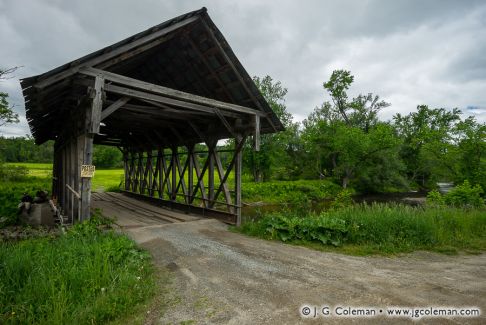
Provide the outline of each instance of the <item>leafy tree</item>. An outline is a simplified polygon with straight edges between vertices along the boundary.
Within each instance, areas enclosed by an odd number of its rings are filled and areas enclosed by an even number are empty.
[[[264,78],[254,77],[253,80],[272,109],[282,122],[286,130],[278,133],[261,135],[260,142],[260,151],[255,151],[252,140],[247,141],[243,150],[243,161],[245,169],[250,172],[255,182],[259,182],[270,179],[273,173],[277,173],[281,175],[295,175],[300,173],[299,164],[299,158],[295,151],[300,150],[298,135],[298,124],[292,123],[292,115],[286,111],[285,98],[287,93],[287,89],[283,87],[280,81],[275,81],[269,76],[265,76]]]
[[[52,162],[53,154],[53,141],[49,141],[41,145],[36,145],[32,137],[26,136],[27,137],[8,138],[0,137],[0,157],[6,162],[32,162],[47,163]]]
[[[398,134],[403,140],[403,144],[400,154],[406,166],[407,175],[410,180],[423,188],[431,187],[437,181],[443,179],[451,179],[455,172],[453,161],[454,143],[452,132],[456,126],[460,121],[460,110],[456,109],[449,111],[443,108],[437,109],[431,109],[426,105],[419,105],[416,112],[412,112],[407,115],[396,114],[394,117],[394,125]]]
[[[403,186],[404,181],[400,174],[402,167],[398,157],[397,147],[401,141],[395,136],[393,128],[389,124],[378,121],[377,114],[379,110],[390,105],[372,94],[358,96],[349,101],[347,91],[354,80],[354,78],[349,71],[341,70],[335,70],[331,76],[329,81],[323,84],[331,97],[332,103],[326,102],[319,108],[315,109],[303,123],[304,127],[302,136],[309,159],[306,160],[311,162],[311,170],[317,171],[320,177],[332,176],[339,180],[343,188],[347,187],[351,181],[355,181],[357,186],[366,191],[383,191],[390,186]],[[377,169],[387,167],[387,172]]]
[[[97,167],[108,168],[121,167],[123,164],[123,158],[122,154],[118,148],[110,146],[99,145],[95,145],[93,155],[93,164],[97,166]]]
[[[18,115],[12,109],[8,102],[8,94],[0,91],[0,127],[1,127],[9,123],[19,123]],[[5,80],[9,74],[13,72],[18,68],[4,69],[0,69],[0,80]]]
[[[456,169],[455,182],[458,183],[463,180],[467,180],[472,184],[480,184],[484,190],[486,187],[486,123],[478,123],[472,116],[456,124],[455,132],[457,148],[455,151],[456,155]]]

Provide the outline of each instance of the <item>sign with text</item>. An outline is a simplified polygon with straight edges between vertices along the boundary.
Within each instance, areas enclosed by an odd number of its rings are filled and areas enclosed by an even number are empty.
[[[84,178],[91,178],[94,176],[95,170],[95,166],[93,165],[82,165],[81,168],[81,177]]]

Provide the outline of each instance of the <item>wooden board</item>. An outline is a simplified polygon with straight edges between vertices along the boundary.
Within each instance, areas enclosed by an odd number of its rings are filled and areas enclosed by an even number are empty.
[[[103,215],[110,217],[115,218],[117,224],[123,227],[140,227],[152,225],[193,221],[201,219],[198,216],[190,215],[168,210],[160,207],[154,206],[145,202],[128,197],[120,193],[105,192],[103,193],[92,193],[92,209],[102,209]]]

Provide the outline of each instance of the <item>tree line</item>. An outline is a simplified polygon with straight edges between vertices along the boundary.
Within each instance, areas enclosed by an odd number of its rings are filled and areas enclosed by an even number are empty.
[[[389,121],[379,120],[379,112],[390,105],[372,93],[363,94],[350,98],[348,92],[355,79],[349,70],[335,70],[329,80],[323,83],[323,89],[329,94],[330,100],[317,107],[300,123],[294,122],[285,104],[286,89],[281,83],[268,76],[262,78],[254,77],[255,83],[285,127],[285,131],[261,136],[260,151],[254,151],[252,138],[248,140],[243,149],[243,170],[256,182],[272,180],[319,179],[330,179],[346,188],[350,186],[361,192],[382,192],[434,188],[437,182],[444,181],[459,183],[467,179],[472,184],[479,184],[486,190],[486,125],[477,121],[474,117],[464,117],[459,109],[430,108],[426,105],[418,105],[416,110],[405,115],[397,114]],[[28,136],[19,138],[0,138],[0,160],[7,162],[52,162],[53,145],[51,141],[36,147],[32,138]],[[122,166],[122,155],[116,147],[95,146],[94,165],[107,168]],[[8,108],[7,94],[2,93],[0,104],[2,122],[16,122],[17,116]],[[225,147],[231,147],[231,140]]]
[[[245,146],[244,167],[256,182],[274,179],[308,179],[325,178],[333,180],[344,188],[351,186],[362,192],[383,192],[404,190],[413,188],[418,190],[434,188],[437,182],[444,181],[460,183],[465,180],[486,188],[486,125],[477,121],[474,117],[464,117],[459,109],[430,108],[426,105],[418,105],[416,110],[405,115],[397,114],[389,121],[380,120],[377,113],[391,105],[372,93],[362,94],[350,99],[348,91],[355,79],[349,70],[336,70],[322,86],[332,99],[314,109],[302,123],[295,123],[286,109],[285,98],[287,91],[279,81],[275,81],[269,76],[254,79],[261,92],[284,124],[286,130],[276,134],[262,135],[260,152],[253,151],[251,141]]]

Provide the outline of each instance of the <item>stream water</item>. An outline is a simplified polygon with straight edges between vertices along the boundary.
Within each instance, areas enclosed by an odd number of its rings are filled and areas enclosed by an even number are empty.
[[[393,193],[375,194],[357,195],[353,197],[354,203],[364,203],[368,204],[375,203],[399,203],[417,206],[424,204],[427,192],[411,191],[412,192]],[[275,212],[282,212],[290,210],[296,207],[289,204],[264,204],[252,205],[247,205],[242,208],[242,216],[243,222],[247,220],[254,220],[265,214]],[[309,203],[308,209],[315,212],[320,212],[329,209],[333,199],[325,199],[323,200]],[[437,183],[438,190],[443,194],[447,193],[454,187],[453,183],[445,182]]]
[[[413,205],[415,206],[420,205],[425,201],[426,193],[424,192],[405,192],[401,193],[372,194],[362,195],[357,195],[352,198],[355,203],[364,203],[369,204],[377,202],[378,203],[399,203]],[[294,209],[295,206],[288,204],[267,204],[263,203],[256,205],[247,205],[242,208],[242,217],[243,221],[254,220],[265,214],[275,212],[283,212]],[[320,201],[316,201],[309,203],[308,209],[315,212],[319,212],[328,210],[333,200],[331,199],[325,199]]]

